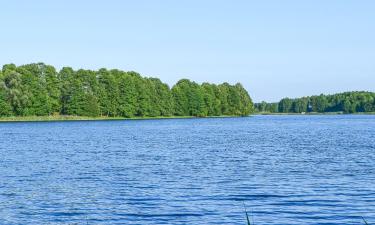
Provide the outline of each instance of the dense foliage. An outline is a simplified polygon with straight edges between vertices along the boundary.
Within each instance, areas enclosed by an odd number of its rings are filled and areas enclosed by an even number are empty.
[[[52,66],[40,63],[17,66],[13,64],[4,65],[0,74],[0,116],[40,116],[61,114],[83,116],[138,117],[177,116],[194,116],[249,115],[253,109],[253,103],[247,92],[241,84],[231,85],[225,83],[218,85],[205,83],[201,85],[186,79],[181,80],[171,88],[166,84],[155,78],[144,78],[137,73],[103,69],[96,71],[80,69],[76,71],[68,67],[62,68],[59,72]]]
[[[255,104],[255,110],[258,112],[281,113],[292,113],[315,112],[321,113],[328,112],[341,112],[346,113],[369,112],[375,112],[375,92],[366,92],[347,92],[331,95],[324,95],[322,94],[318,96],[305,97],[293,99],[288,98],[284,98],[277,103],[269,103],[263,102]]]

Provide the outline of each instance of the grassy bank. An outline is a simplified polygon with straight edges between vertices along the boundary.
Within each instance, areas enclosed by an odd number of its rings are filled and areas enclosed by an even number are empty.
[[[141,120],[162,119],[182,119],[193,118],[197,118],[199,117],[187,116],[180,116],[158,117],[134,117],[130,118],[122,117],[108,117],[104,116],[98,117],[73,116],[56,115],[54,116],[35,116],[13,117],[0,117],[0,122],[20,122],[51,121],[90,121],[111,120]],[[237,116],[212,116],[208,117],[203,117],[206,118],[220,118],[239,117]]]
[[[129,118],[125,117],[108,117],[106,116],[94,117],[78,116],[58,115],[52,116],[32,116],[14,117],[16,116],[8,117],[0,117],[0,122],[18,122],[51,121],[89,121],[112,120],[141,120],[164,119],[178,119],[199,118],[224,118],[241,117],[234,115],[212,116],[204,117],[184,116],[152,117],[133,117]],[[351,115],[351,114],[344,114],[341,112],[319,113],[307,113],[303,114],[299,113],[271,113],[266,112],[262,113],[256,113],[252,115]],[[356,113],[352,114],[353,115],[375,115],[375,112],[371,112],[367,113]]]

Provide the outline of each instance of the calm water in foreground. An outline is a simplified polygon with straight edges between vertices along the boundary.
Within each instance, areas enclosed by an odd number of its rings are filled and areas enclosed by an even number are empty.
[[[0,224],[219,224],[247,224],[244,216],[243,201],[252,213],[255,224],[362,224],[361,216],[375,224],[375,115],[341,115],[336,116],[257,116],[245,118],[187,119],[124,121],[56,122],[0,123]]]

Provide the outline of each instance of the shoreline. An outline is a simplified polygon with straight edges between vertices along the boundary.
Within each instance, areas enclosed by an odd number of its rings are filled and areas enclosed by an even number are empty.
[[[150,120],[173,119],[188,119],[211,118],[228,118],[243,117],[245,116],[227,115],[223,115],[221,116],[208,116],[204,117],[188,116],[169,116],[147,117],[110,117],[104,116],[98,117],[76,116],[34,116],[6,117],[0,117],[0,123],[13,122],[47,122],[70,121],[99,121],[122,120]]]
[[[299,115],[303,116],[306,115],[310,116],[319,115],[375,115],[375,112],[362,112],[352,113],[334,112],[330,112],[320,113],[316,112],[312,113],[276,113],[262,112],[258,112],[258,113],[251,114],[254,115],[289,115]]]
[[[251,114],[247,116],[229,115],[213,116],[200,117],[194,116],[169,116],[147,117],[111,117],[103,116],[99,117],[77,116],[27,116],[21,117],[23,116],[17,117],[0,117],[0,123],[7,122],[43,122],[66,121],[99,121],[122,120],[149,120],[172,119],[189,119],[212,118],[234,118],[241,117],[260,116],[258,115],[265,116],[306,116],[304,115],[311,116],[334,115],[375,115],[375,112],[345,114],[340,112],[332,112],[330,113],[307,113],[303,114],[299,113],[257,113]]]

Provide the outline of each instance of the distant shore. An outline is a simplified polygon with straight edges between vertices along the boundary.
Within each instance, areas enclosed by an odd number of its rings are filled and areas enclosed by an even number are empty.
[[[315,112],[307,113],[279,113],[261,112],[256,112],[258,113],[254,113],[254,115],[375,115],[375,112],[363,112],[351,113],[347,114],[342,112],[329,112],[319,113]]]
[[[212,116],[203,117],[187,116],[179,116],[147,117],[133,117],[129,118],[125,117],[111,117],[103,116],[97,117],[75,116],[69,116],[60,115],[56,116],[35,116],[13,117],[0,117],[0,122],[36,122],[59,121],[90,121],[113,120],[142,120],[165,119],[175,119],[208,118],[222,118],[241,117],[239,116],[232,115]]]

